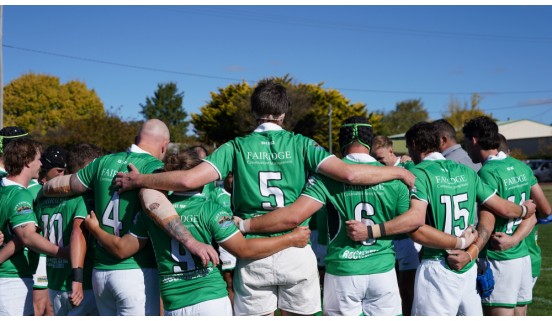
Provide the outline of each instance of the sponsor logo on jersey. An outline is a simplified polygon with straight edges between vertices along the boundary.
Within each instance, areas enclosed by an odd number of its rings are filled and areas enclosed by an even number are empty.
[[[523,174],[518,176],[509,178],[503,180],[504,185],[507,186],[511,185],[520,184],[527,182],[527,179],[525,174]]]
[[[234,224],[231,216],[223,216],[219,218],[218,223],[220,227],[224,229]]]
[[[33,212],[32,207],[29,203],[23,202],[16,205],[16,213],[19,214],[23,215],[24,214],[28,214]]]

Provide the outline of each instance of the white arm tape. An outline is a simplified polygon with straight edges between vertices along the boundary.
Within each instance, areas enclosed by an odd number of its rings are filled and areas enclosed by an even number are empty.
[[[71,190],[70,182],[72,175],[65,175],[56,177],[45,183],[43,187],[43,194],[50,197],[61,196],[68,196],[73,194]]]

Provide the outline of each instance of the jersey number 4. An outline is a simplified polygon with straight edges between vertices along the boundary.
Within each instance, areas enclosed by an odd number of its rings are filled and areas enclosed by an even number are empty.
[[[102,224],[109,227],[113,228],[113,235],[119,236],[120,232],[122,228],[122,223],[119,217],[119,196],[118,192],[114,192],[114,193],[104,212],[102,216]]]

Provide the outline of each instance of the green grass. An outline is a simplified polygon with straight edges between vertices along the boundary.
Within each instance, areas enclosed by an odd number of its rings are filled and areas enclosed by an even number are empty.
[[[548,316],[552,315],[552,288],[552,224],[540,225],[538,232],[538,243],[542,251],[542,261],[541,274],[533,290],[533,303],[528,306],[528,315],[533,316]],[[550,203],[552,204],[552,184],[541,184],[541,186]]]

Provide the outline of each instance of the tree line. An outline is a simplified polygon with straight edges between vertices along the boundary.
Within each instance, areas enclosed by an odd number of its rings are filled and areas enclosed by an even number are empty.
[[[4,87],[4,126],[18,125],[27,130],[40,141],[48,145],[57,144],[65,147],[82,142],[95,144],[109,151],[125,150],[133,139],[142,121],[122,119],[112,107],[107,110],[95,91],[79,81],[72,81],[62,84],[58,77],[42,74],[28,73],[12,81]],[[184,108],[184,92],[178,90],[176,82],[159,83],[152,96],[146,96],[140,112],[144,119],[157,118],[163,120],[171,130],[171,141],[187,146],[197,144],[218,146],[234,138],[249,133],[255,126],[255,121],[250,113],[250,98],[255,85],[242,81],[210,93],[210,100],[188,119],[188,114]],[[386,136],[403,133],[415,123],[431,119],[420,98],[398,102],[393,110],[386,112],[369,109],[365,103],[353,103],[336,89],[323,89],[323,83],[313,84],[296,83],[290,75],[278,79],[287,87],[293,110],[286,118],[284,128],[314,139],[326,148],[330,147],[330,119],[329,112],[331,106],[331,133],[333,152],[337,150],[339,126],[348,116],[357,115],[367,117],[374,128],[375,133]],[[481,96],[473,94],[469,103],[451,97],[447,112],[441,115],[459,130],[466,120],[485,114],[480,108]],[[191,122],[195,135],[187,135],[187,129]]]

